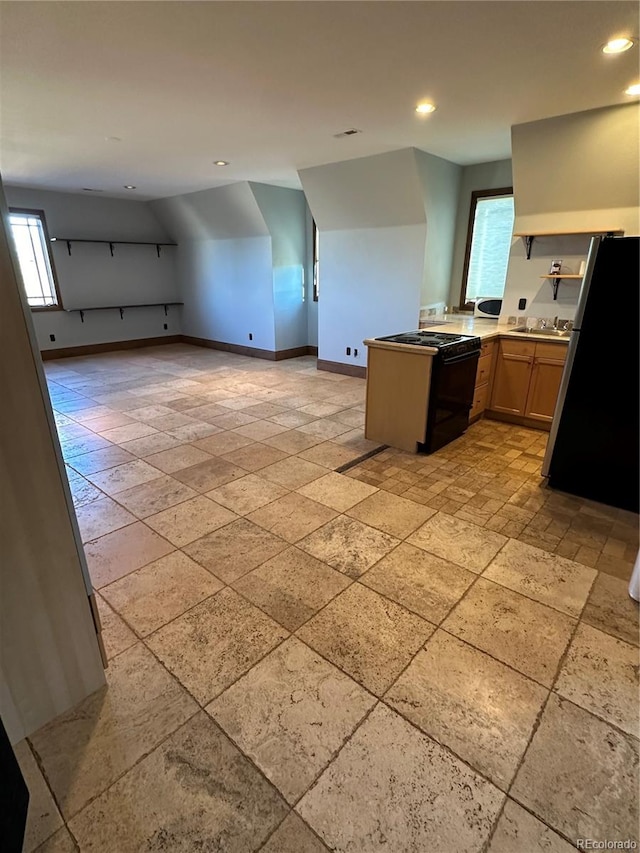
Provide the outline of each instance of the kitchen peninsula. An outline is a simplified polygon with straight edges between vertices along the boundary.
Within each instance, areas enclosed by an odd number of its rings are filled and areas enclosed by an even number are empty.
[[[431,453],[463,434],[468,425],[481,346],[480,337],[424,329],[364,341],[368,347],[367,398],[365,421],[365,436],[372,440],[383,441],[413,452],[417,450]]]
[[[461,315],[450,315],[446,319],[434,318],[431,323],[423,323],[419,331],[381,338],[370,338],[363,342],[368,348],[365,438],[415,453],[421,451],[431,452],[461,434],[468,423],[483,415],[543,429],[550,428],[570,333],[540,329],[524,330],[492,320]],[[470,341],[478,342],[474,364],[456,366],[456,377],[447,388],[434,386],[442,382],[438,368],[443,350],[429,344],[429,336],[460,341],[457,346],[471,347]],[[438,423],[439,437],[433,438],[434,421]],[[457,399],[452,402],[451,390],[455,386]],[[411,333],[417,338],[410,342]]]
[[[363,343],[368,347],[367,364],[367,381],[365,423],[365,435],[367,439],[412,452],[416,452],[419,443],[425,440],[426,428],[433,359],[437,352],[435,347],[417,347],[405,344],[367,339]]]

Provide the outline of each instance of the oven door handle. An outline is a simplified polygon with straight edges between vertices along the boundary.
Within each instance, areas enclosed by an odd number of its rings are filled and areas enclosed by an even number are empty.
[[[454,364],[472,358],[479,358],[480,350],[478,349],[470,352],[466,352],[459,355],[453,357],[449,359],[445,357],[442,358],[442,364]]]

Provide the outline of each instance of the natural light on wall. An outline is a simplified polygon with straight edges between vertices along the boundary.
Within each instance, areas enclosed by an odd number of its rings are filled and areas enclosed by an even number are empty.
[[[467,302],[481,297],[503,297],[514,219],[514,203],[513,196],[478,198],[475,210],[466,292]]]
[[[37,214],[10,212],[10,220],[28,303],[31,307],[38,308],[54,307],[58,306],[58,300],[46,242],[44,227],[41,217]]]

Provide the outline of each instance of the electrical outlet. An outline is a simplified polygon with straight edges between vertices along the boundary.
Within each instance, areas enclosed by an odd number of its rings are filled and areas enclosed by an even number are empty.
[[[168,324],[166,323],[165,322],[163,326],[164,330],[168,330]]]
[[[351,347],[346,347],[346,355],[349,356],[351,355]]]
[[[357,357],[358,355],[358,349],[356,348],[354,348],[354,357]]]
[[[253,334],[251,333],[249,333],[249,340],[252,341],[253,339]]]
[[[527,301],[525,298],[521,298],[518,302],[518,310],[524,310],[526,309]]]
[[[55,335],[56,334],[50,334],[49,337],[50,337],[50,341],[53,342],[56,340]]]

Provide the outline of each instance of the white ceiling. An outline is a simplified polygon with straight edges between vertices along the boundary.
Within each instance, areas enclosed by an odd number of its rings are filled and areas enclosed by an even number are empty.
[[[604,56],[599,49],[608,38],[621,34],[639,36],[638,2],[531,0],[404,2],[399,0],[253,2],[0,2],[0,167],[5,183],[76,192],[92,186],[111,196],[157,198],[245,180],[299,187],[297,169],[414,146],[462,165],[510,157],[510,128],[513,124],[625,102],[624,89],[639,78],[639,47],[618,56]],[[435,114],[421,118],[413,112],[417,101],[431,99],[439,106]],[[363,133],[337,140],[333,134],[355,127]],[[228,167],[213,166],[215,158],[231,161]],[[134,193],[122,189],[128,183],[137,185]]]

